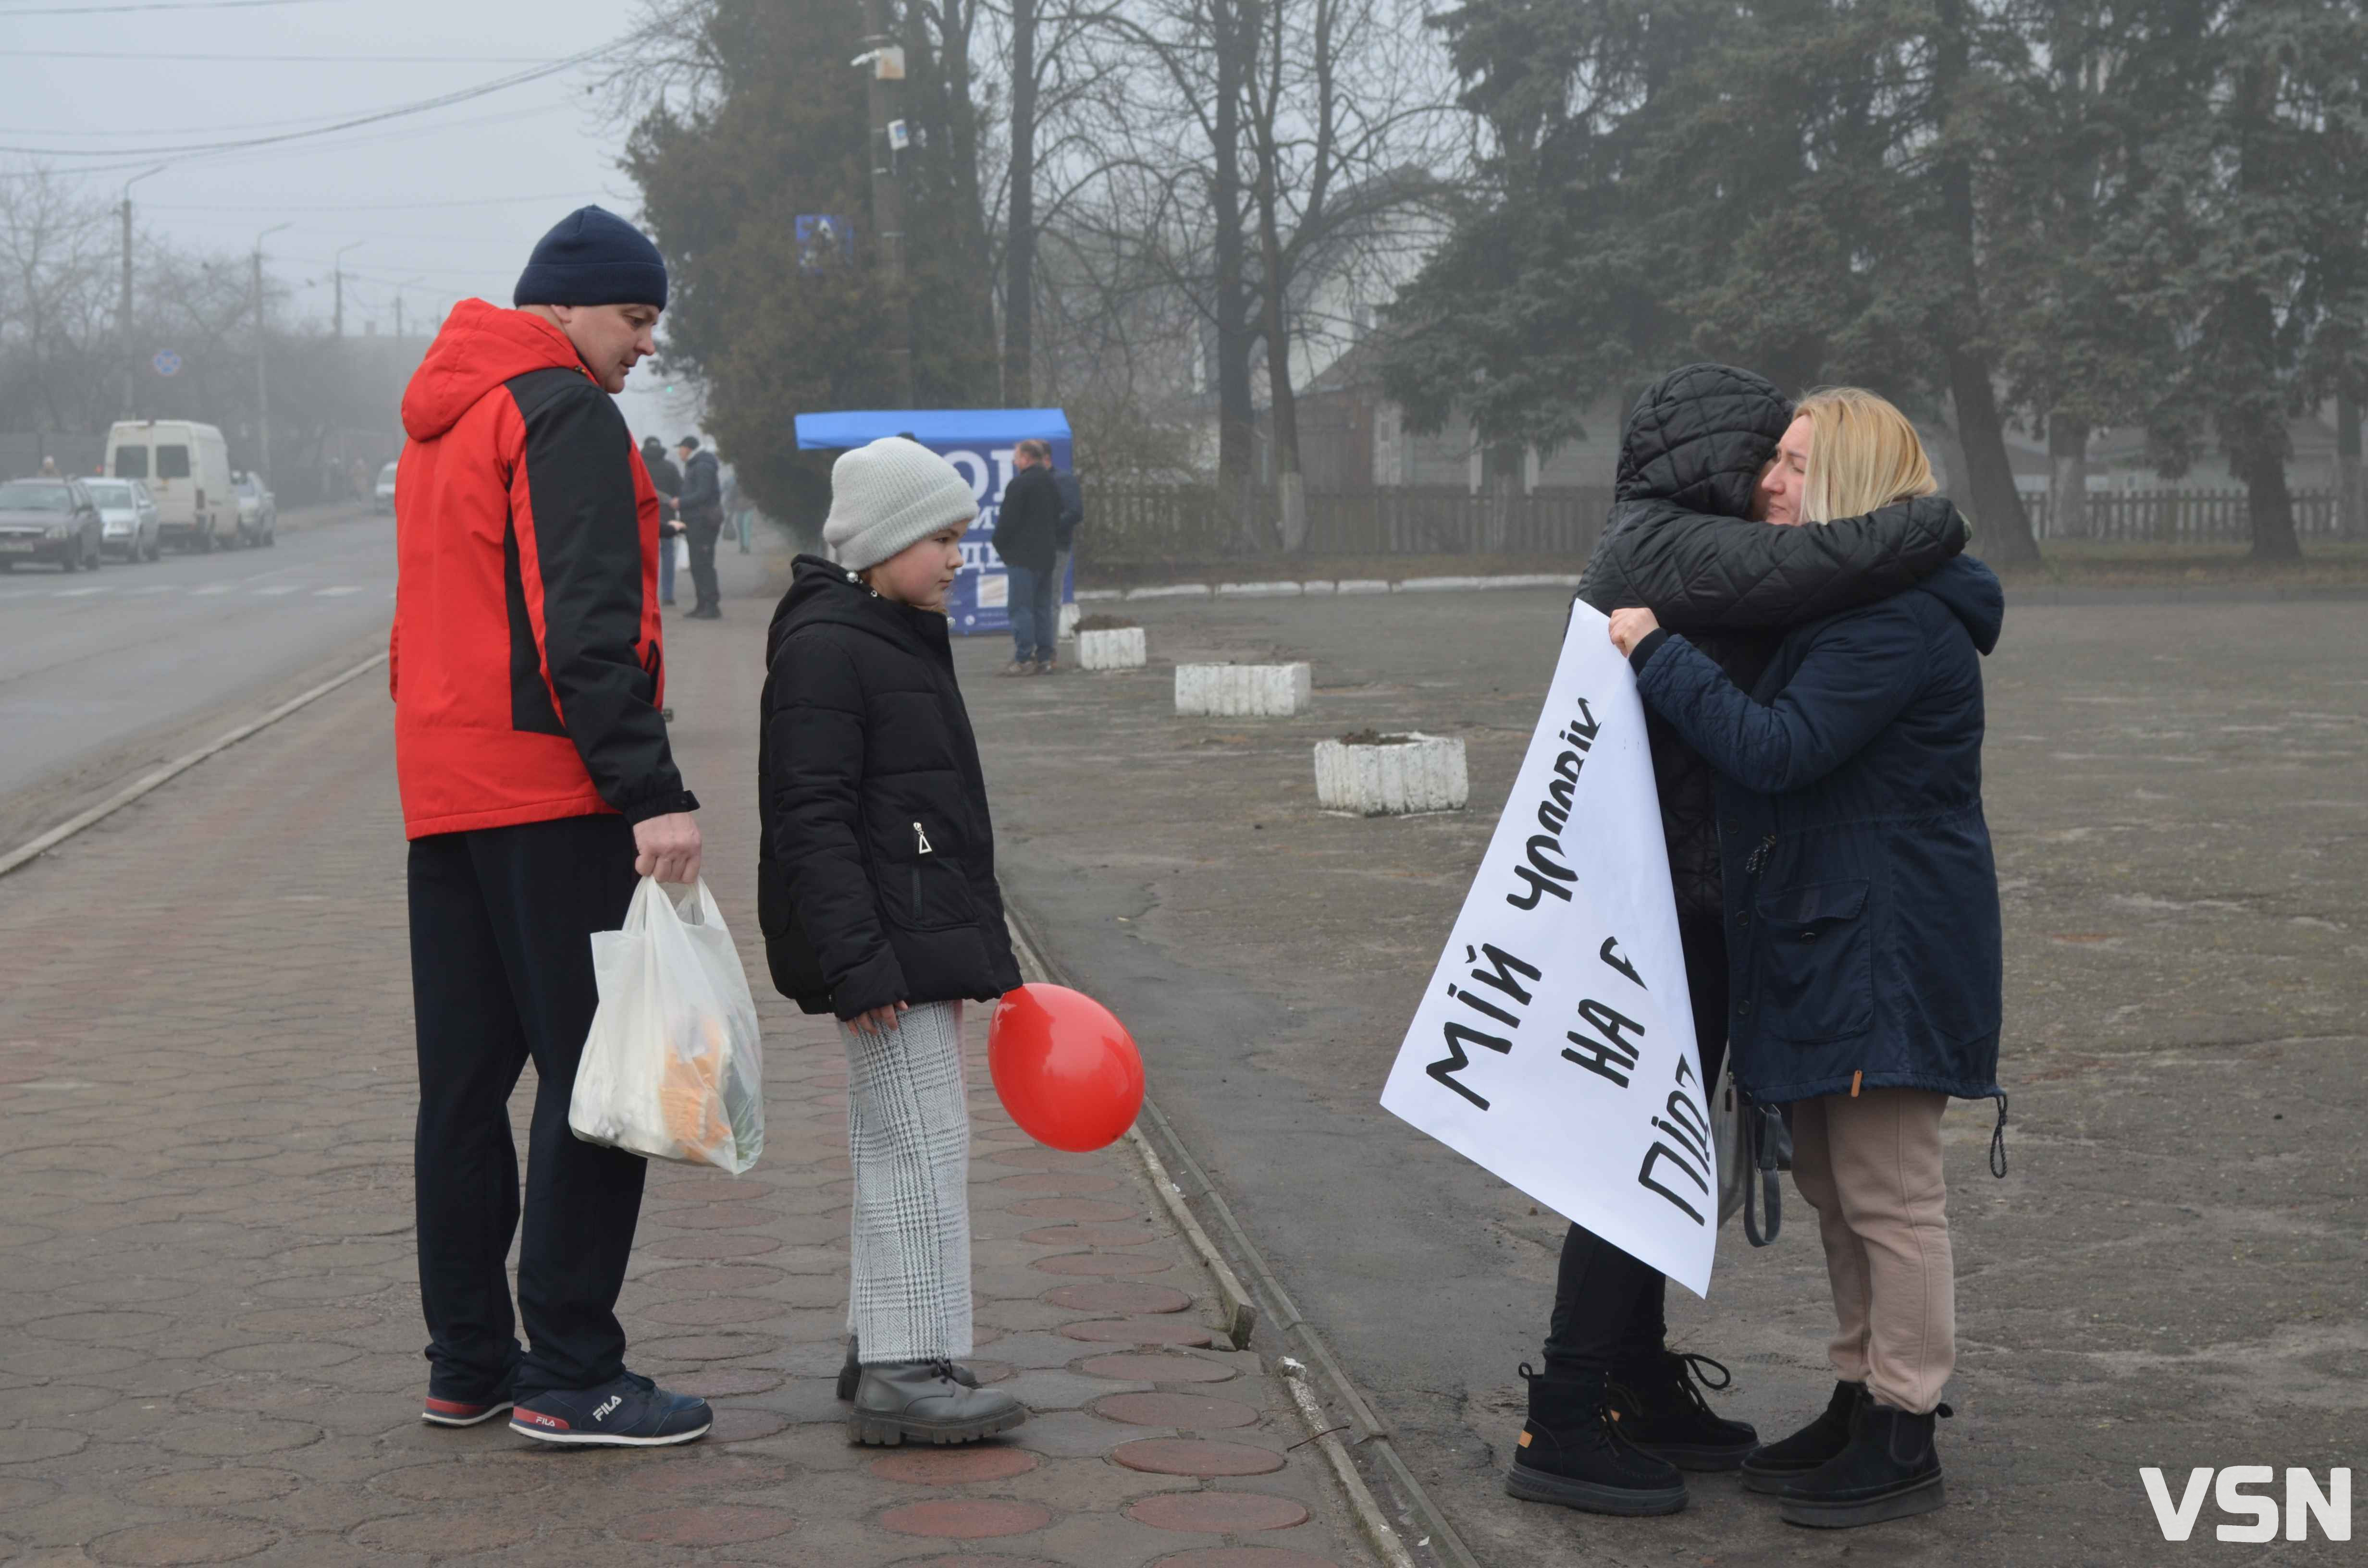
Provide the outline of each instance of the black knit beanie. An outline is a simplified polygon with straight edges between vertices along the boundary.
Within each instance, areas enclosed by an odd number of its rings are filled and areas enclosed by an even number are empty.
[[[652,242],[632,224],[596,205],[587,205],[564,218],[539,241],[514,290],[513,305],[547,304],[587,305],[645,304],[663,310],[667,300],[667,277],[664,260]]]

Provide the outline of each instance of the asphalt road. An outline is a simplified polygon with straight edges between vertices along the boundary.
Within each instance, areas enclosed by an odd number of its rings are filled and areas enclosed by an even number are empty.
[[[371,639],[381,644],[391,616],[394,573],[391,519],[348,506],[286,518],[275,548],[198,555],[168,553],[157,563],[109,563],[94,575],[26,567],[0,576],[0,846],[14,843],[86,803],[93,794],[237,722],[274,695],[366,656]]]

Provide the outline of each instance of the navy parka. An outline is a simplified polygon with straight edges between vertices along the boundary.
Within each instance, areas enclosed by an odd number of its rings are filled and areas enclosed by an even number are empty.
[[[1995,868],[1979,793],[1984,714],[1979,657],[1995,647],[2003,621],[2003,591],[1986,565],[1962,556],[1895,597],[1815,621],[1790,633],[1749,696],[1683,637],[1656,631],[1633,651],[1642,696],[1715,768],[1731,981],[1730,1046],[1736,1080],[1755,1098],[1774,1104],[1863,1087],[1916,1087],[1964,1097],[1995,1097],[2002,985],[2000,920]]]

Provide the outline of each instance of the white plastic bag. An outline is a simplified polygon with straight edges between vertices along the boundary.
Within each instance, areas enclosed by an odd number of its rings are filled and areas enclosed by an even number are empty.
[[[652,877],[642,879],[620,930],[591,935],[599,1000],[575,1081],[569,1119],[576,1137],[654,1158],[718,1166],[737,1176],[754,1165],[763,1148],[761,1046],[754,1000],[731,936],[703,880],[686,892],[678,906]]]
[[[675,553],[675,563],[677,571],[689,571],[690,566],[690,559],[687,535],[676,535],[672,540],[671,547]]]

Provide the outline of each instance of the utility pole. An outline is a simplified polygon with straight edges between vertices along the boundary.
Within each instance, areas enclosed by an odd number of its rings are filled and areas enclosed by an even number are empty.
[[[896,154],[905,138],[898,108],[904,73],[904,54],[890,32],[890,0],[863,0],[865,51],[855,63],[871,68],[868,94],[873,228],[880,247],[882,278],[895,300],[890,313],[888,354],[897,408],[911,408],[914,402],[909,300],[905,291],[905,259],[901,187],[896,169]]]
[[[1035,245],[1033,202],[1036,105],[1036,0],[1011,0],[1012,80],[1010,114],[1009,205],[1005,254],[1006,285],[1003,356],[1003,396],[1008,407],[1032,407],[1032,277]]]
[[[269,417],[268,397],[266,328],[264,311],[263,262],[263,239],[293,226],[292,222],[284,222],[257,233],[253,254],[253,301],[255,319],[258,444],[259,460],[256,470],[266,476],[270,472]]]
[[[162,171],[168,165],[157,165],[125,181],[120,207],[121,240],[121,278],[118,324],[119,354],[121,364],[120,418],[129,419],[133,416],[135,370],[133,367],[132,328],[133,242],[131,185]]]
[[[338,249],[333,256],[334,288],[334,336],[343,338],[342,257],[344,254],[367,243],[366,241],[357,241]]]

